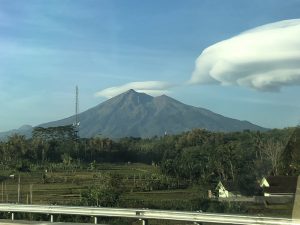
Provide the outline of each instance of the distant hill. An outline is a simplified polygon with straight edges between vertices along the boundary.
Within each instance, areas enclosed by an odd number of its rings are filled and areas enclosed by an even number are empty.
[[[33,127],[29,125],[24,125],[20,127],[21,128],[11,130],[9,131],[4,132],[0,132],[0,140],[4,140],[8,137],[14,134],[18,134],[26,136],[27,138],[31,137],[31,132],[32,134]]]
[[[176,134],[196,128],[203,128],[212,131],[223,131],[227,132],[234,131],[241,131],[246,129],[251,130],[257,130],[264,131],[266,129],[246,121],[242,121],[222,116],[206,109],[190,106],[182,103],[172,98],[165,95],[157,97],[153,97],[143,93],[139,93],[133,90],[130,90],[126,92],[110,99],[86,111],[79,114],[80,126],[80,137],[91,137],[97,135],[113,138],[119,138],[128,136],[137,137],[145,137],[160,136],[166,134]],[[60,120],[39,125],[45,127],[58,126],[71,124],[75,121],[74,116]]]

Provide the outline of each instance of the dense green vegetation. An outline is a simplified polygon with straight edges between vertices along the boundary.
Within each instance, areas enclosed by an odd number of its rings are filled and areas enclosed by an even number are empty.
[[[0,182],[5,184],[6,196],[1,197],[3,201],[17,202],[17,178],[9,179],[10,174],[20,175],[22,180],[21,197],[21,203],[30,202],[30,185],[33,184],[33,203],[68,204],[102,206],[134,207],[188,210],[201,210],[213,212],[229,212],[268,213],[267,209],[247,203],[235,203],[217,202],[206,197],[209,189],[213,190],[218,181],[229,181],[235,184],[243,195],[258,195],[257,182],[264,175],[300,175],[300,169],[299,146],[300,128],[276,129],[265,132],[258,132],[248,131],[229,133],[216,133],[198,129],[178,135],[168,135],[149,139],[129,138],[114,140],[98,137],[87,139],[76,139],[76,133],[72,126],[52,128],[34,128],[32,139],[27,139],[23,136],[13,135],[6,141],[0,142]],[[281,212],[290,213],[291,207],[286,205],[285,208],[279,208]]]
[[[267,132],[257,132],[249,131],[229,133],[215,133],[198,129],[178,135],[173,135],[148,139],[132,138],[124,138],[116,141],[106,138],[77,139],[72,126],[52,128],[34,128],[32,139],[27,139],[23,136],[13,135],[4,142],[0,142],[0,157],[2,169],[7,168],[14,168],[20,171],[27,171],[32,165],[48,168],[54,163],[61,163],[66,166],[88,165],[92,167],[92,163],[103,163],[136,162],[159,165],[163,173],[173,177],[188,180],[192,182],[216,180],[232,180],[238,182],[242,182],[241,178],[248,174],[248,178],[271,174],[299,174],[299,138],[300,128],[292,128],[280,130],[271,130]]]

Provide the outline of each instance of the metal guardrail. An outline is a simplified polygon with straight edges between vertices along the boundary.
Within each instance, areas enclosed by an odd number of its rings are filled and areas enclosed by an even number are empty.
[[[95,223],[97,223],[97,217],[111,217],[130,218],[134,218],[142,220],[144,225],[148,223],[148,219],[167,220],[195,222],[202,222],[222,224],[249,224],[284,225],[300,225],[300,220],[283,218],[263,217],[253,216],[235,215],[221,214],[197,212],[172,211],[160,210],[136,209],[114,208],[90,207],[59,206],[53,205],[32,205],[10,204],[0,204],[0,212],[10,212],[12,215],[12,220],[14,220],[14,212],[48,214],[51,218],[51,222],[53,222],[53,215],[59,214],[64,215],[75,215],[90,216],[95,218]]]

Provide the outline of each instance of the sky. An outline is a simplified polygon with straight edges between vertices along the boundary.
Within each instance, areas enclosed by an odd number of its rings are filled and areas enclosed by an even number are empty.
[[[300,22],[300,0],[253,0],[249,1],[231,0],[154,0],[150,1],[130,0],[54,0],[50,1],[30,0],[26,1],[0,0],[0,131],[6,131],[27,124],[35,126],[42,123],[64,118],[73,114],[75,110],[75,85],[79,86],[79,106],[81,112],[131,88],[156,96],[166,94],[187,104],[208,109],[225,116],[247,121],[269,128],[280,128],[298,125],[300,120]]]

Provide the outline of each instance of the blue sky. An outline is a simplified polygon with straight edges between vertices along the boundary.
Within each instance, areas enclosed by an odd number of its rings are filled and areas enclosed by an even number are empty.
[[[187,84],[195,69],[195,61],[204,49],[216,43],[237,35],[246,30],[274,22],[300,18],[300,0],[253,0],[249,1],[231,0],[186,0],[154,0],[150,1],[130,0],[58,0],[46,1],[34,0],[22,1],[0,0],[0,131],[17,128],[24,124],[37,125],[41,123],[63,118],[74,114],[75,85],[79,84],[80,94],[80,110],[83,111],[106,100],[103,96],[94,94],[108,88],[119,86],[133,82],[156,81],[168,82],[174,85],[168,90],[167,94],[187,104],[206,108],[226,116],[249,121],[265,127],[282,127],[298,125],[300,112],[299,96],[300,90],[298,83],[283,86],[278,92],[261,91],[244,86],[211,84]]]

